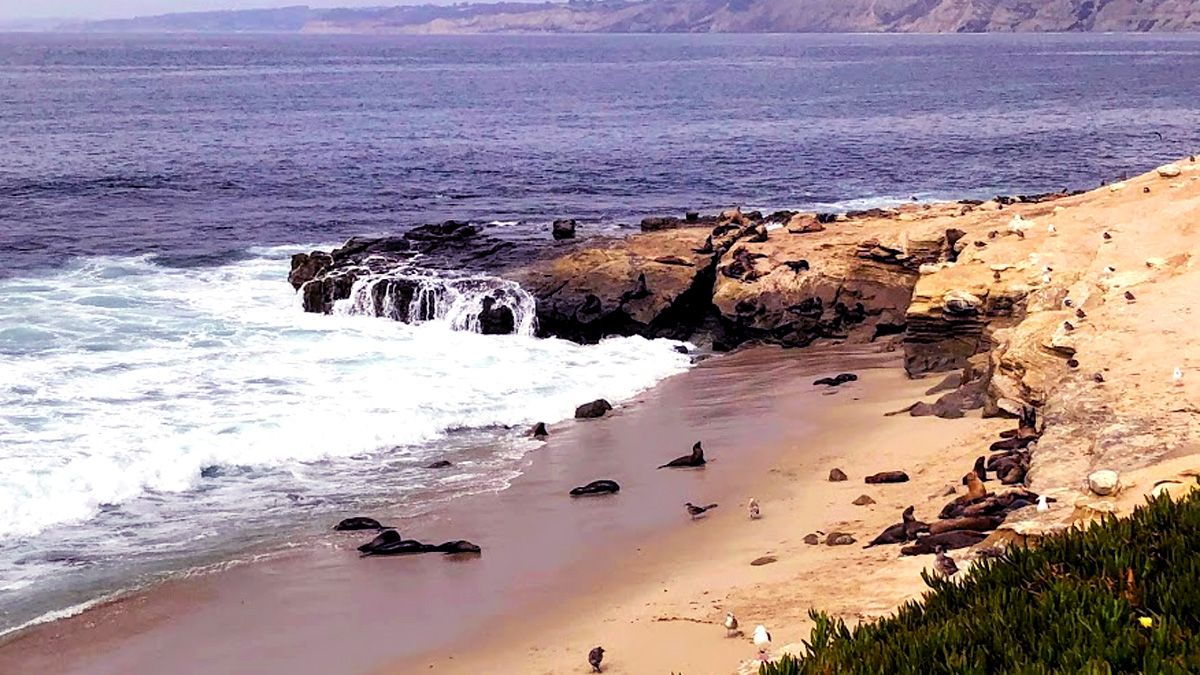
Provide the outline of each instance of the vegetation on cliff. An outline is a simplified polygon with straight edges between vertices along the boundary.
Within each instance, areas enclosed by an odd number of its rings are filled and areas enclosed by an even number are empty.
[[[840,620],[815,612],[808,656],[797,660],[789,656],[761,667],[760,675],[860,674],[1012,673],[1200,673],[1200,559],[1200,490],[1174,502],[1167,496],[1151,499],[1126,519],[1110,518],[1084,532],[1073,531],[1046,539],[1038,549],[1012,548],[1000,559],[982,560],[958,582],[924,574],[931,589],[921,601],[906,603],[891,617],[850,629]]]

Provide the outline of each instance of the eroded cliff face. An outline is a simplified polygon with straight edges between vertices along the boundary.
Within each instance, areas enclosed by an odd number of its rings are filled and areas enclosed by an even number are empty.
[[[653,0],[642,2],[573,2],[569,4],[486,6],[475,12],[470,6],[445,11],[442,16],[396,10],[342,11],[335,16],[316,16],[303,27],[308,32],[487,33],[518,32],[593,32],[656,33],[716,32],[729,33],[762,32],[915,32],[934,33],[977,32],[1186,31],[1200,29],[1200,4],[1195,0],[1049,0],[1034,3],[1010,0]]]

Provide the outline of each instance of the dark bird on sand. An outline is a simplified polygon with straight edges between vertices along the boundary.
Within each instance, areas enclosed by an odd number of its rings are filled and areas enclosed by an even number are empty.
[[[936,550],[935,567],[937,571],[947,577],[953,576],[959,571],[955,561],[947,555],[943,546],[938,546]]]
[[[1073,301],[1069,298],[1063,300],[1065,306],[1069,308],[1074,306],[1074,305]]]
[[[1105,379],[1102,373],[1098,372],[1093,375],[1094,381],[1098,383],[1104,383]]]
[[[586,485],[572,489],[569,494],[572,496],[578,496],[602,494],[610,494],[618,492],[620,488],[619,484],[612,480],[603,479],[590,482]]]
[[[1105,231],[1106,232],[1103,232],[1102,236],[1104,240],[1110,240],[1113,238],[1111,234],[1109,232]]]
[[[1132,302],[1136,300],[1136,298],[1132,292],[1128,291],[1124,292],[1124,297],[1128,302]]]
[[[1068,321],[1064,321],[1063,326],[1064,329],[1069,332],[1074,330],[1075,326]]]
[[[695,467],[705,466],[706,462],[700,440],[694,444],[691,454],[677,458],[656,468],[672,468]]]
[[[588,662],[593,669],[593,672],[601,672],[602,670],[601,664],[603,659],[604,651],[603,647],[597,646],[590,651],[588,655]]]
[[[1070,368],[1077,368],[1080,364],[1078,360],[1073,358],[1069,358],[1066,363]]]
[[[367,517],[352,517],[343,520],[333,527],[333,529],[343,531],[365,530],[370,529],[381,530],[389,528],[380,524],[377,520]]]
[[[1080,307],[1078,310],[1077,308],[1075,314],[1077,318],[1082,319],[1086,318],[1086,313]]]
[[[686,511],[693,520],[704,516],[706,512],[717,507],[719,504],[714,503],[703,506],[696,506],[689,502],[685,504]]]

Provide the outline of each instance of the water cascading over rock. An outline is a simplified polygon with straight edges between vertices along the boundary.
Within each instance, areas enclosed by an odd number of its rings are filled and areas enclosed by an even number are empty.
[[[417,324],[434,321],[447,323],[454,330],[491,334],[507,334],[534,335],[536,330],[536,303],[533,296],[514,282],[487,276],[475,276],[456,278],[438,276],[431,272],[410,271],[366,276],[355,281],[348,299],[336,302],[335,313],[383,317],[410,324]]]

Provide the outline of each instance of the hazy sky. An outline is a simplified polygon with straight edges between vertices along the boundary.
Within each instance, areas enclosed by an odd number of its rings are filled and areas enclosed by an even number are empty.
[[[316,7],[392,6],[406,4],[449,4],[451,0],[226,0],[0,0],[0,20],[39,18],[121,18],[180,12],[243,9],[305,5]]]

